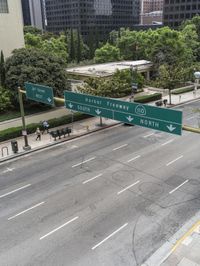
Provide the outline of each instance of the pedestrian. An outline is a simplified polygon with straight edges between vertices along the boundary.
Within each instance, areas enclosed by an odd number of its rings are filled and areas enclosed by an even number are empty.
[[[47,133],[49,133],[49,125],[47,121],[45,120],[42,122],[43,130],[42,134],[46,133],[45,132],[46,129]]]
[[[36,135],[36,140],[39,140],[37,139],[41,140],[41,132],[38,126],[35,133]]]

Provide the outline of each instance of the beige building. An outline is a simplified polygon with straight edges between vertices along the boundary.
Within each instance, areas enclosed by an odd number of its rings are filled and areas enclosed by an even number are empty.
[[[5,58],[10,56],[12,51],[15,49],[24,47],[23,23],[22,13],[21,0],[0,0],[0,51],[2,50],[4,54]]]

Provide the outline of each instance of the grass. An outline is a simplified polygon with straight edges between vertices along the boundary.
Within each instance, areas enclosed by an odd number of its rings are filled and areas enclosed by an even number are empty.
[[[25,115],[29,115],[37,113],[46,111],[51,109],[52,108],[48,106],[34,105],[33,106],[25,107]],[[21,117],[20,111],[18,110],[12,110],[10,111],[9,111],[5,113],[0,113],[0,122],[3,122],[4,121],[13,119]]]

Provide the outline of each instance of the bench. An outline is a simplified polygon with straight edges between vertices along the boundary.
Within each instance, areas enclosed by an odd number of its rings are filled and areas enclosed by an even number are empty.
[[[69,137],[72,130],[71,129],[71,128],[66,127],[66,128],[59,129],[54,131],[52,131],[49,133],[54,139],[55,142],[57,137],[60,139],[61,139],[61,136],[64,136],[64,139],[67,133]]]

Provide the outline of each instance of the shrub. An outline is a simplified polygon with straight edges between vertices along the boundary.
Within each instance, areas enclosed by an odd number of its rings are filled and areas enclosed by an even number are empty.
[[[194,90],[194,86],[190,86],[192,87],[181,88],[172,90],[171,93],[172,94],[174,94],[175,95],[184,93],[189,92]]]
[[[155,94],[140,96],[138,96],[134,98],[134,102],[145,103],[158,100],[162,98],[162,94],[160,93],[153,93]]]

